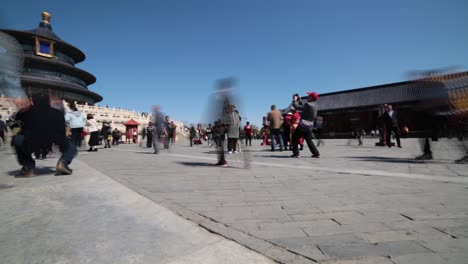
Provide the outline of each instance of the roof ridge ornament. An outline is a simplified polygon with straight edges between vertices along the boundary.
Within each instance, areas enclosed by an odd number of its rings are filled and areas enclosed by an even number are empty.
[[[46,12],[43,12],[41,13],[42,17],[42,22],[46,24],[50,24],[50,20],[51,16],[50,13]]]

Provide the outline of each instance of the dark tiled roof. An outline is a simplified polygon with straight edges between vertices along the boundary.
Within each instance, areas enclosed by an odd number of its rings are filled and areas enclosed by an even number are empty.
[[[50,24],[47,24],[43,22],[40,22],[39,27],[35,29],[26,31],[29,32],[30,32],[36,35],[42,36],[47,38],[56,40],[63,41],[63,40],[56,35],[52,30],[52,28]]]
[[[66,91],[74,92],[80,94],[93,98],[96,102],[100,102],[103,98],[99,95],[80,85],[70,82],[58,79],[60,78],[54,79],[46,79],[42,76],[36,76],[29,74],[24,74],[21,78],[22,83],[26,88],[30,84],[42,84],[55,87],[58,87]]]
[[[81,62],[85,60],[85,55],[82,51],[58,38],[59,39],[55,39],[54,50],[59,50],[65,53],[74,59],[75,63]],[[18,42],[22,44],[26,43],[30,44],[33,40],[31,36],[36,36],[36,33],[29,31],[24,31],[5,29],[0,29],[0,31],[4,32],[16,38]],[[38,35],[38,36],[46,37],[42,35]]]
[[[48,58],[44,58],[39,56],[25,55],[25,66],[33,65],[37,68],[44,68],[45,65],[51,68],[55,68],[59,72],[61,72],[75,76],[81,79],[87,83],[88,86],[96,82],[96,77],[88,72],[81,69],[60,61],[58,60],[52,60]]]
[[[460,73],[452,78],[441,78],[440,82],[432,82],[432,84],[417,82],[404,82],[384,85],[357,89],[331,93],[321,94],[317,102],[318,108],[321,111],[367,107],[376,106],[387,103],[393,104],[397,103],[412,102],[424,100],[429,100],[435,98],[439,98],[443,96],[447,96],[447,89],[455,89],[468,86],[468,72]]]

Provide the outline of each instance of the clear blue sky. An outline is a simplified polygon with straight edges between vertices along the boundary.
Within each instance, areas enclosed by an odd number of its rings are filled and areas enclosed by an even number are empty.
[[[59,37],[82,50],[87,56],[86,61],[77,66],[95,75],[98,82],[88,88],[104,96],[103,104],[126,107],[140,111],[149,111],[152,105],[158,104],[175,119],[197,123],[208,108],[216,79],[234,75],[238,80],[238,96],[241,100],[241,114],[256,124],[261,124],[261,117],[268,111],[271,103],[283,108],[288,105],[294,92],[305,95],[306,90],[324,93],[406,80],[407,71],[457,66],[459,70],[468,70],[468,5],[466,0],[398,0],[388,1],[370,0],[336,1],[290,0],[188,0],[184,1],[132,0],[110,1],[18,0],[3,0],[0,12],[0,27],[24,30],[36,28],[41,19],[39,14],[44,10],[51,13],[53,30]]]

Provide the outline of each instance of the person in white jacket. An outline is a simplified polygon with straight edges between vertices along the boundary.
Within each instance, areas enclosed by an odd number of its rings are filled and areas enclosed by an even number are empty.
[[[72,103],[70,104],[71,112],[67,112],[65,115],[65,120],[67,124],[71,131],[71,141],[77,148],[81,148],[82,144],[82,134],[83,130],[86,120],[85,114],[77,109],[76,104]]]
[[[97,146],[99,145],[99,136],[98,125],[92,114],[87,114],[87,120],[85,124],[85,131],[90,134],[88,145],[91,147],[87,150],[89,151],[98,151],[96,147]]]

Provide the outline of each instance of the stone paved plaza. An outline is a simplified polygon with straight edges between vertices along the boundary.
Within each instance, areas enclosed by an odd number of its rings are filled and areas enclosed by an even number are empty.
[[[225,168],[212,166],[216,161],[216,151],[205,144],[189,147],[187,142],[178,142],[175,146],[156,155],[150,149],[141,147],[137,144],[123,145],[90,153],[81,150],[71,167],[75,169],[73,176],[62,177],[38,177],[31,179],[15,179],[10,175],[18,168],[9,149],[1,151],[2,174],[0,184],[9,188],[0,189],[0,195],[13,190],[18,182],[39,182],[44,178],[51,184],[55,179],[61,181],[83,177],[84,171],[99,173],[124,185],[134,192],[208,230],[280,263],[413,263],[468,263],[468,165],[454,164],[454,160],[464,155],[458,141],[444,139],[433,144],[435,160],[425,162],[412,160],[421,152],[417,139],[402,139],[403,148],[374,147],[375,139],[366,139],[363,146],[357,146],[357,141],[339,140],[325,140],[325,145],[320,146],[321,159],[312,159],[308,150],[304,150],[300,159],[289,158],[290,151],[272,152],[255,140],[252,147],[243,147],[243,153],[227,155],[229,166]],[[54,165],[55,159],[49,159],[41,162],[50,167]],[[50,169],[44,169],[43,174],[53,175]],[[27,202],[20,205],[28,208]],[[0,243],[9,243],[1,239]]]

